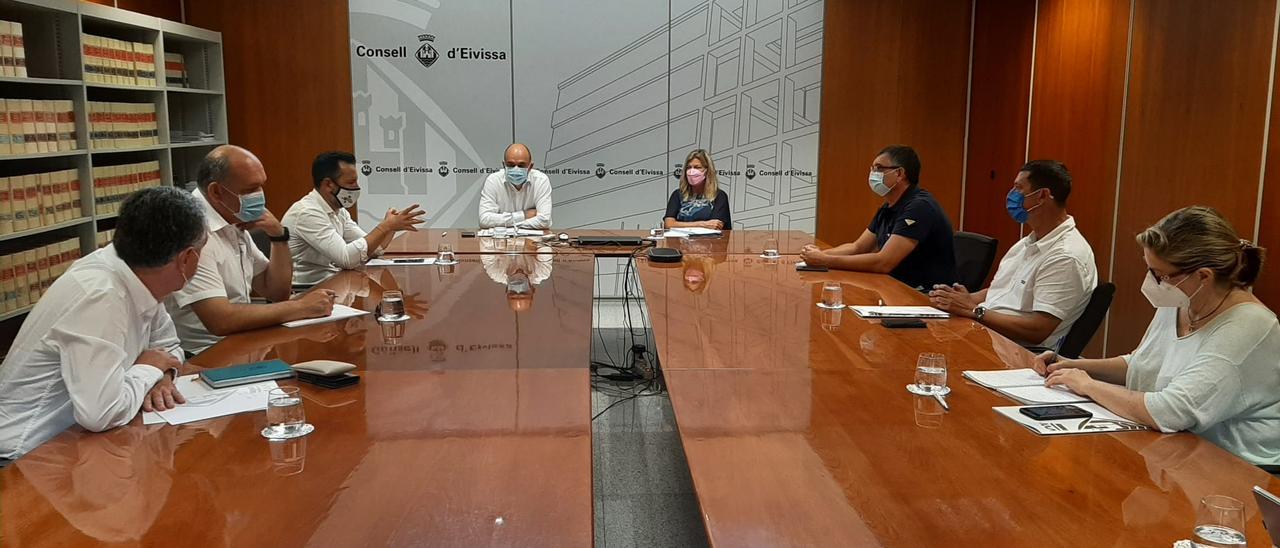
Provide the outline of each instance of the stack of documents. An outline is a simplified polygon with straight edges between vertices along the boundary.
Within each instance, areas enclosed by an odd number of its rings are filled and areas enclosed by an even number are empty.
[[[284,326],[292,328],[340,320],[353,317],[369,314],[370,312],[353,308],[339,304],[334,304],[330,315],[325,317],[296,320],[283,323]]]
[[[698,227],[684,227],[668,229],[664,237],[675,238],[706,237],[719,236],[722,234],[722,230],[717,230]]]
[[[365,266],[416,266],[435,265],[437,257],[423,257],[407,258],[398,259],[401,261],[398,263],[396,259],[378,258],[370,259]],[[406,259],[412,259],[411,261]]]
[[[1093,417],[1072,419],[1037,421],[1020,412],[1021,407],[994,407],[994,411],[1011,419],[1039,435],[1054,435],[1100,433],[1149,430],[1144,426],[1114,414],[1099,405],[1091,403],[1083,403],[1076,406],[1091,413]]]
[[[546,234],[543,230],[529,229],[519,228],[515,230],[514,235],[510,227],[505,229],[507,236],[518,236],[522,237],[527,236],[542,236]],[[492,228],[488,229],[482,229],[477,232],[477,237],[492,237],[495,229]]]
[[[937,318],[941,319],[950,318],[949,314],[935,308],[926,306],[849,306],[859,317],[866,318]]]
[[[175,408],[165,411],[143,413],[144,424],[148,425],[165,423],[173,425],[177,425],[251,411],[261,411],[266,409],[270,390],[279,387],[275,380],[219,389],[210,388],[194,374],[176,378],[174,385],[188,403],[180,404]]]
[[[1089,398],[1079,395],[1065,388],[1044,386],[1044,378],[1030,368],[1019,369],[986,371],[964,371],[962,375],[973,382],[994,390],[1004,396],[1027,405],[1063,404],[1089,402]]]

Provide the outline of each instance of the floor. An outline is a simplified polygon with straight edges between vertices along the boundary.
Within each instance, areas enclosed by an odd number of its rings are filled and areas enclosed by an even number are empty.
[[[656,393],[648,383],[612,382],[596,379],[593,383],[593,415],[601,414],[593,423],[593,440],[595,543],[602,547],[704,546],[708,544],[670,402],[665,393],[635,397],[619,403],[633,393]],[[632,343],[651,345],[651,336],[646,338],[643,328],[636,326],[634,339],[627,336],[625,309],[619,300],[599,299],[596,308],[592,355],[593,361],[622,364]],[[632,310],[633,321],[638,321],[640,311]]]

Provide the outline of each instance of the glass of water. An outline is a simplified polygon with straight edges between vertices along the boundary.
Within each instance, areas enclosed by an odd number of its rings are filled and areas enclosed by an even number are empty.
[[[937,353],[921,353],[918,358],[914,384],[908,386],[908,390],[915,394],[928,396],[948,394],[950,390],[947,386],[947,360],[945,355]]]
[[[666,229],[664,220],[660,220],[650,231],[650,238],[657,240],[658,239],[662,239],[665,235]]]
[[[820,319],[822,328],[827,331],[838,331],[841,325],[843,308],[828,309],[824,308],[820,313]]]
[[[823,283],[821,300],[818,304],[819,308],[830,309],[844,308],[842,296],[843,289],[841,283],[828,281]]]
[[[397,290],[387,290],[382,293],[382,298],[379,310],[379,320],[388,321],[402,320],[406,318],[405,309],[402,292]]]
[[[1201,499],[1197,515],[1197,522],[1194,528],[1195,542],[1202,546],[1223,548],[1245,546],[1247,541],[1244,532],[1244,502],[1231,497],[1220,495],[1210,495]]]
[[[269,391],[266,413],[267,417],[267,427],[262,430],[262,435],[268,439],[277,440],[291,439],[307,435],[314,430],[314,426],[306,422],[304,409],[299,387],[294,386],[282,386]]]
[[[392,321],[379,321],[383,342],[388,345],[399,345],[406,331],[407,320],[394,320]]]
[[[301,473],[305,467],[307,444],[307,437],[293,439],[281,440],[269,443],[272,462],[272,469],[275,474],[281,476],[291,476]]]
[[[438,252],[436,264],[443,265],[447,265],[456,264],[455,254],[451,244],[447,243],[440,243],[438,247]]]
[[[776,259],[780,257],[778,238],[771,236],[764,241],[763,250],[761,254],[761,258],[772,259]]]

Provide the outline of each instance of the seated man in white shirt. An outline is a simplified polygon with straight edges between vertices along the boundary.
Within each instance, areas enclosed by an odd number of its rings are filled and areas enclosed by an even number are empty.
[[[1071,176],[1064,165],[1054,160],[1037,160],[1026,163],[1020,170],[1006,199],[1006,208],[1013,219],[1030,229],[1030,234],[1018,241],[1001,260],[990,288],[970,294],[963,286],[936,286],[930,295],[933,306],[958,316],[971,318],[1022,345],[1056,350],[1071,327],[1083,312],[1097,283],[1097,272],[1092,248],[1076,227],[1074,219],[1067,213],[1066,205],[1071,189]]]
[[[328,316],[332,309],[334,292],[325,290],[313,291],[291,301],[292,261],[288,247],[289,233],[266,208],[264,189],[267,179],[261,162],[250,151],[231,145],[216,147],[203,160],[197,172],[198,189],[194,194],[205,216],[209,237],[194,276],[186,287],[172,295],[164,302],[175,324],[184,350],[193,354],[201,352],[227,335],[300,319]],[[248,230],[262,229],[271,241],[270,260],[254,245]],[[250,298],[254,291],[271,303],[253,305]]]
[[[128,197],[121,206],[113,243],[76,261],[50,287],[24,321],[0,372],[0,459],[16,459],[76,423],[95,433],[129,423],[140,410],[165,410],[185,402],[171,381],[183,358],[173,323],[160,301],[193,278],[208,236],[201,207],[189,194],[171,187],[144,188]]]
[[[541,230],[552,228],[552,190],[550,181],[544,173],[533,168],[531,153],[525,145],[517,143],[509,146],[504,153],[504,169],[488,176],[481,191],[479,206],[479,228],[510,227]]]
[[[397,231],[416,231],[425,213],[416,203],[401,211],[389,209],[380,223],[367,233],[354,222],[346,208],[355,207],[362,191],[359,185],[354,156],[346,152],[323,152],[313,160],[312,171],[314,190],[292,205],[281,220],[282,225],[288,229],[291,235],[289,246],[293,262],[293,285],[311,285],[323,280],[342,269],[352,269],[362,265],[382,251],[393,239]]]

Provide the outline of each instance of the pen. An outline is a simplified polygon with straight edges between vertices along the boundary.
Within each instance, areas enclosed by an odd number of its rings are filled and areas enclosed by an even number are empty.
[[[936,401],[940,404],[944,411],[949,412],[949,406],[942,395],[938,394],[934,394],[933,396]]]

